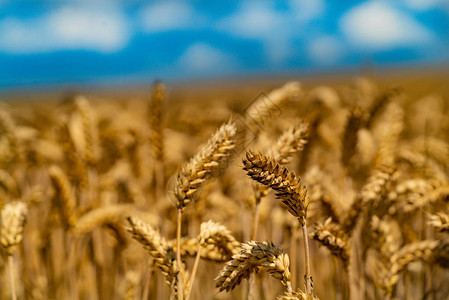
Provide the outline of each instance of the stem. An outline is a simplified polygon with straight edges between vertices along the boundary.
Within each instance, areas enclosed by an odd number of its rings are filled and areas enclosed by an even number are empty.
[[[178,296],[178,300],[183,300],[183,288],[181,278],[181,273],[180,271],[182,263],[181,260],[180,246],[181,240],[181,226],[182,210],[178,207],[177,214],[177,260],[178,270],[177,279],[178,283],[177,288]]]
[[[150,289],[151,280],[153,273],[153,268],[149,269],[148,267],[146,274],[146,276],[144,288],[142,296],[142,300],[148,300],[149,293]]]
[[[254,220],[253,229],[252,240],[256,240],[257,239],[258,227],[259,220],[259,216],[260,198],[258,201],[256,198],[255,211]]]
[[[342,281],[341,283],[342,277],[342,270],[340,261],[338,259],[334,259],[334,265],[336,265],[336,284],[335,288],[336,292],[336,300],[342,300]]]
[[[14,282],[13,273],[14,266],[13,257],[14,256],[10,255],[8,257],[9,269],[9,273],[11,288],[11,296],[12,300],[17,300],[17,296],[16,295]]]
[[[290,238],[290,249],[291,257],[290,261],[291,271],[291,281],[295,287],[296,285],[297,287],[297,277],[298,279],[297,272],[297,256],[292,254],[297,253],[297,238],[298,238],[296,228],[292,228],[292,232]]]
[[[193,268],[192,271],[189,282],[189,288],[186,296],[186,300],[189,300],[191,293],[192,288],[196,274],[198,267],[200,259],[201,245],[199,245]]]
[[[307,230],[306,220],[304,218],[304,225],[302,225],[302,229],[304,242],[305,262],[305,273],[304,277],[305,281],[305,285],[306,293],[312,294],[313,296],[313,284],[312,277],[310,273],[309,252],[309,248]]]

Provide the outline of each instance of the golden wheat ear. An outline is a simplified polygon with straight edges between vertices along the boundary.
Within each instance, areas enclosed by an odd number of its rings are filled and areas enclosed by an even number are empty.
[[[240,284],[243,279],[247,278],[260,267],[262,267],[273,277],[280,280],[285,287],[291,292],[291,277],[289,269],[289,258],[287,254],[284,254],[282,249],[269,242],[250,241],[242,244],[241,252],[233,256],[231,261],[227,262],[225,266],[220,272],[216,280],[216,287],[221,291],[230,291]]]
[[[175,258],[176,254],[173,249],[173,248],[168,245],[165,239],[161,237],[160,233],[151,227],[150,225],[135,217],[128,217],[127,219],[130,226],[127,230],[132,234],[133,238],[141,244],[149,253],[153,260],[154,266],[160,269],[165,277],[166,282],[169,286],[173,286],[176,293],[177,285],[176,277],[181,270],[177,267],[177,262]]]
[[[301,122],[287,129],[279,138],[274,146],[269,151],[268,155],[281,164],[287,164],[289,160],[289,157],[298,151],[302,151],[307,143],[308,142],[307,138],[309,133],[309,126],[308,122]]]
[[[1,212],[0,243],[5,249],[8,255],[12,255],[16,246],[22,241],[23,237],[23,231],[26,220],[28,210],[24,202],[17,201],[7,203],[2,209]]]
[[[18,201],[14,201],[6,204],[2,209],[0,213],[0,243],[5,249],[8,256],[9,275],[10,281],[12,299],[17,300],[15,285],[15,281],[13,273],[15,268],[13,254],[16,247],[23,239],[23,232],[28,212],[25,203]]]
[[[305,293],[299,289],[295,292],[285,292],[285,294],[277,297],[277,300],[319,300],[319,298],[309,293]]]
[[[153,85],[151,100],[149,104],[149,115],[148,113],[149,120],[150,130],[151,128],[150,136],[153,153],[155,159],[161,162],[164,160],[163,125],[163,109],[165,98],[166,100],[165,86],[162,82],[156,81]]]
[[[429,216],[429,220],[428,224],[432,226],[440,232],[444,232],[449,233],[449,215],[445,213],[441,212],[438,213],[434,215],[431,215]]]
[[[307,188],[301,185],[301,179],[285,167],[280,165],[273,159],[263,155],[248,151],[246,154],[246,158],[243,160],[244,168],[243,168],[252,179],[275,190],[277,198],[283,202],[287,206],[288,210],[294,217],[298,218],[299,222],[303,225],[307,215],[307,209],[309,202],[309,198],[307,194]]]
[[[55,165],[54,165],[49,168],[48,172],[51,182],[55,192],[53,199],[53,203],[58,209],[60,214],[60,218],[62,223],[66,229],[71,229],[75,225],[76,219],[75,211],[76,201],[71,185],[65,173],[62,169]]]
[[[319,223],[314,226],[315,230],[316,231],[312,234],[312,238],[328,249],[331,253],[342,261],[346,271],[348,269],[350,258],[350,249],[349,238],[337,223],[332,222],[331,218],[329,218],[323,223]]]
[[[235,138],[237,129],[234,123],[228,123],[221,126],[213,135],[208,142],[206,146],[185,165],[181,169],[178,173],[177,180],[177,184],[175,188],[175,195],[177,199],[177,205],[178,209],[183,209],[192,202],[198,190],[204,181],[210,176],[212,172],[218,168],[225,158],[229,156],[231,151],[235,145]]]
[[[225,258],[227,255],[229,260],[233,254],[238,253],[241,243],[237,241],[229,230],[224,226],[218,223],[209,220],[208,222],[204,222],[201,224],[200,233],[198,237],[199,245],[207,251],[216,251],[222,254]]]

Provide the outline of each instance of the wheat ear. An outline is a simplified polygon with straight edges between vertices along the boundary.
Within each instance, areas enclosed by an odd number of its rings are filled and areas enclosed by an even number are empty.
[[[221,162],[228,156],[235,145],[235,137],[237,130],[235,124],[231,123],[228,123],[221,126],[213,135],[205,146],[185,165],[181,169],[178,173],[177,180],[177,184],[175,188],[175,195],[177,199],[177,208],[183,210],[186,206],[190,204],[195,197],[197,192],[201,185],[211,174],[215,170],[219,167]]]
[[[129,215],[130,213],[134,211],[133,206],[129,204],[116,204],[97,208],[90,211],[81,216],[77,221],[72,231],[75,236],[80,236],[84,234],[88,233],[97,228],[104,225],[116,224],[121,222],[124,217]]]
[[[152,151],[152,155],[154,159],[153,173],[154,179],[154,190],[156,198],[163,196],[165,185],[164,147],[164,127],[163,123],[164,111],[164,103],[166,99],[165,86],[162,82],[156,81],[154,83],[151,98],[149,105],[148,117],[150,130],[150,139]]]
[[[265,119],[271,118],[277,112],[279,113],[282,106],[287,102],[297,99],[302,93],[302,88],[300,82],[288,82],[283,86],[279,88],[272,91],[266,95],[262,93],[252,104],[246,111],[246,123],[254,130],[260,130]]]
[[[277,300],[319,300],[319,298],[309,293],[305,293],[299,289],[295,292],[285,292],[285,294],[277,297]]]
[[[312,236],[314,240],[318,241],[322,245],[326,247],[331,253],[342,261],[346,271],[348,270],[350,255],[350,250],[349,239],[345,232],[343,231],[337,223],[333,223],[331,218],[329,218],[323,223],[319,223],[314,226],[315,230]]]
[[[165,86],[162,82],[156,81],[153,85],[151,100],[149,104],[149,120],[151,132],[151,141],[153,153],[156,160],[162,162],[164,158],[163,139],[163,128],[162,124],[163,110],[163,104],[166,98],[165,93]]]
[[[289,269],[289,259],[287,254],[284,254],[282,249],[269,242],[250,241],[242,244],[241,252],[233,256],[232,260],[226,263],[225,267],[220,272],[216,280],[216,286],[221,291],[230,291],[240,284],[242,279],[249,278],[252,272],[257,272],[258,268],[262,267],[269,272],[269,274],[275,278],[280,280],[284,286],[286,286],[288,291],[291,291],[291,277]]]
[[[207,222],[203,222],[200,227],[200,233],[198,237],[198,247],[193,269],[191,275],[189,282],[189,290],[186,297],[187,300],[190,298],[191,291],[201,256],[201,250],[205,248],[206,252],[210,249],[217,251],[224,256],[232,256],[237,248],[236,245],[240,246],[239,242],[235,240],[230,231],[224,226],[210,220]]]
[[[405,245],[390,257],[388,264],[380,267],[377,283],[384,293],[385,297],[389,300],[391,298],[399,278],[399,274],[411,263],[418,260],[431,261],[435,259],[435,255],[438,249],[441,245],[440,241],[434,240],[424,240]]]
[[[15,201],[7,204],[3,207],[0,214],[1,220],[0,243],[5,249],[8,255],[8,259],[9,273],[12,297],[13,300],[17,300],[17,296],[15,291],[14,276],[13,277],[14,264],[13,253],[16,246],[22,241],[23,237],[23,231],[26,220],[27,214],[27,207],[23,202]]]
[[[98,135],[95,118],[95,112],[86,98],[82,96],[78,96],[75,100],[76,107],[79,114],[81,118],[82,124],[82,129],[84,141],[84,145],[83,152],[84,158],[88,165],[92,165],[96,163],[98,156],[97,149],[98,151]]]
[[[54,204],[58,209],[61,217],[61,221],[67,230],[68,229],[73,228],[76,220],[75,215],[75,207],[76,201],[74,197],[70,183],[67,178],[63,170],[57,166],[53,164],[48,170],[52,185],[55,191],[55,194],[53,200]]]
[[[357,142],[358,135],[357,134],[363,122],[362,121],[363,113],[360,107],[353,107],[350,111],[345,127],[342,139],[341,150],[341,162],[348,170],[352,171],[352,166],[353,162],[352,159],[355,153]]]
[[[130,227],[126,229],[132,234],[133,238],[139,242],[149,253],[153,258],[154,262],[154,266],[160,269],[165,277],[167,284],[174,287],[175,293],[179,290],[176,278],[181,271],[178,267],[174,252],[172,247],[169,247],[164,238],[160,236],[159,232],[154,229],[148,224],[135,217],[128,217],[128,220]]]
[[[78,152],[70,130],[69,125],[67,118],[64,118],[59,125],[57,129],[58,133],[58,141],[62,148],[64,155],[64,157],[68,167],[67,169],[70,180],[77,186],[85,187],[87,184],[87,178],[85,162],[80,156]]]
[[[220,248],[225,245],[220,245],[213,243],[206,243],[205,247],[201,247],[200,252],[200,258],[213,262],[220,263],[225,262],[231,259],[234,254],[238,253],[240,249],[241,243],[237,241],[233,243],[227,243],[226,248]],[[182,238],[181,243],[180,250],[182,258],[184,256],[196,257],[198,253],[199,246],[199,242],[198,238]],[[176,239],[166,242],[175,249],[176,247]]]
[[[434,215],[430,215],[428,224],[432,226],[441,232],[445,232],[449,233],[449,215],[441,212]]]
[[[303,150],[308,141],[307,139],[309,132],[309,126],[308,122],[300,122],[300,123],[289,128],[281,135],[275,144],[268,153],[270,157],[271,157],[279,163],[282,164],[287,164],[289,161],[289,157],[298,151]]]
[[[309,199],[307,193],[307,188],[301,185],[301,179],[292,172],[287,169],[286,167],[282,166],[273,159],[266,156],[248,151],[246,154],[246,159],[243,160],[244,168],[243,168],[252,179],[275,190],[277,198],[283,202],[287,206],[288,210],[294,217],[298,218],[299,222],[304,226],[307,213],[307,207],[309,203]]]

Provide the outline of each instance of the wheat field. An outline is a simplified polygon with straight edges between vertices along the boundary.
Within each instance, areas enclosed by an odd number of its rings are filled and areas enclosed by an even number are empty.
[[[449,299],[449,104],[445,89],[419,96],[410,88],[388,86],[366,78],[356,78],[344,84],[306,86],[297,81],[290,81],[263,92],[237,90],[231,93],[174,93],[161,82],[154,82],[151,93],[125,100],[84,95],[71,95],[62,101],[1,103],[0,108],[0,299],[331,299]]]

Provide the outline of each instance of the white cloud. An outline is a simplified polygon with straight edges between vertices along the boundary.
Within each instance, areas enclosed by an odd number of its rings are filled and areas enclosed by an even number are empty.
[[[266,38],[268,34],[272,34],[275,30],[280,28],[286,22],[286,16],[279,12],[278,12],[266,2],[262,1],[250,1],[252,0],[244,2],[239,10],[234,14],[224,19],[218,23],[218,27],[226,31],[244,38]],[[282,35],[282,32],[278,33]]]
[[[295,19],[304,22],[309,21],[318,17],[324,12],[325,7],[325,3],[321,0],[290,0],[289,2],[293,15]]]
[[[120,12],[115,9],[98,9],[98,7],[82,6],[83,7],[66,6],[35,19],[29,20],[16,19],[12,18],[2,20],[0,23],[0,51],[12,53],[25,53],[46,52],[60,50],[85,49],[107,53],[118,51],[128,44],[129,34],[126,21]]]
[[[372,0],[368,2],[361,4],[352,9],[343,16],[340,23],[341,29],[350,42],[356,46],[363,49],[380,50],[391,49],[400,46],[406,46],[417,45],[431,41],[433,37],[431,32],[411,17],[395,9],[386,2]]]
[[[309,43],[307,51],[309,56],[313,62],[323,65],[331,65],[336,63],[342,58],[343,54],[343,46],[341,41],[336,38],[332,36],[323,36],[313,40]]]
[[[140,19],[144,30],[148,32],[153,32],[164,31],[187,28],[194,23],[194,12],[187,2],[158,2],[160,3],[153,4],[143,8],[140,14]]]
[[[260,40],[263,42],[267,57],[270,62],[276,64],[281,63],[290,56],[292,50],[290,44],[290,40],[293,35],[297,33],[293,27],[292,21],[292,16],[282,12],[277,11],[270,3],[263,1],[253,1],[249,0],[242,3],[242,5],[236,13],[220,21],[217,26],[219,29],[241,38]]]
[[[217,28],[240,38],[258,40],[263,43],[264,53],[268,61],[274,65],[280,65],[292,56],[295,50],[293,41],[300,35],[306,23],[320,16],[324,12],[325,4],[323,0],[289,0],[289,9],[283,11],[276,8],[272,1],[260,0],[245,0],[241,4],[237,11],[228,17],[218,22]]]
[[[206,43],[199,42],[190,46],[182,55],[179,60],[179,67],[183,70],[191,71],[193,73],[210,73],[216,71],[224,71],[232,69],[235,65],[234,61],[226,54],[219,50]]]
[[[405,4],[410,8],[419,11],[423,11],[439,7],[445,5],[447,9],[448,5],[449,7],[449,2],[446,0],[404,0]]]

